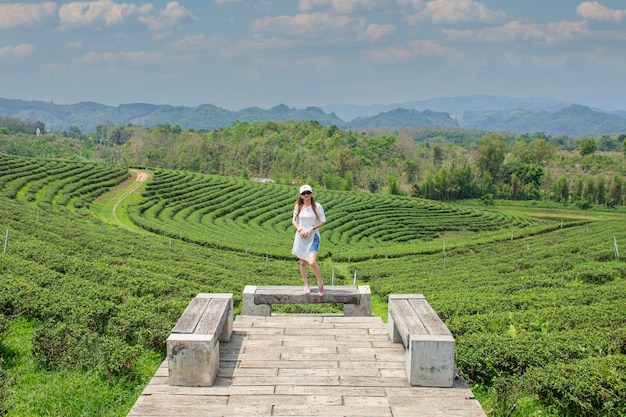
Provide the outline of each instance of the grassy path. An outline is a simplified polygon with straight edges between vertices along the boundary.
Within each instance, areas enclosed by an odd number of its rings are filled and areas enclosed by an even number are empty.
[[[99,198],[93,205],[93,209],[105,223],[114,224],[127,230],[142,233],[147,233],[132,223],[127,216],[125,208],[131,203],[139,199],[141,190],[145,182],[153,176],[147,171],[135,169],[130,169],[132,178],[124,182]]]

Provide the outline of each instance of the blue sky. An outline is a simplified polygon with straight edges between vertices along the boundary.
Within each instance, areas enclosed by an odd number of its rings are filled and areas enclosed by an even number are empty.
[[[105,104],[144,103],[194,106],[207,103],[233,110],[254,106],[268,108],[282,103],[292,107],[321,106],[333,104],[390,104],[430,98],[486,94],[520,97],[549,97],[610,109],[626,109],[626,0],[579,1],[573,0],[263,0],[134,1],[0,1],[0,98],[52,101],[64,105],[88,100]]]

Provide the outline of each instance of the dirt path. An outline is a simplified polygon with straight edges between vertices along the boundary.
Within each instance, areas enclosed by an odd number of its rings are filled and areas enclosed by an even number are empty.
[[[128,230],[135,231],[136,230],[128,226],[121,221],[117,215],[117,210],[119,206],[123,201],[123,200],[131,195],[140,188],[145,181],[151,178],[151,174],[148,172],[135,169],[131,169],[129,170],[137,175],[130,185],[126,188],[124,192],[119,195],[112,208],[112,215],[115,221],[119,226]]]

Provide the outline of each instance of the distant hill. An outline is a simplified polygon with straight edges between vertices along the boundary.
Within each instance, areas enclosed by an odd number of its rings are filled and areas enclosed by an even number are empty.
[[[179,125],[184,128],[204,129],[211,130],[232,125],[236,121],[285,121],[289,120],[300,121],[317,121],[321,124],[343,126],[345,122],[333,114],[328,114],[319,108],[311,107],[304,109],[295,109],[282,104],[267,110],[253,107],[237,111],[231,111],[209,104],[194,107],[146,104],[141,103],[129,104],[122,104],[116,107],[89,102],[85,102],[69,105],[62,105],[40,101],[11,100],[0,98],[0,115],[16,117],[24,120],[41,121],[51,130],[63,130],[75,125],[85,132],[93,131],[100,125],[109,123],[118,125],[130,123],[150,127],[159,124]]]
[[[545,132],[551,135],[563,135],[578,136],[604,134],[622,132],[626,132],[626,119],[614,114],[610,114],[593,110],[588,107],[579,105],[571,105],[555,112],[534,112],[522,110],[479,112],[466,112],[458,123],[462,127],[472,129],[521,133]]]
[[[428,110],[421,112],[417,110],[400,108],[378,114],[379,115],[362,118],[360,117],[347,123],[346,127],[353,129],[392,126],[422,126],[427,125],[434,126],[459,127],[459,125],[448,113],[440,112],[435,112]]]
[[[208,130],[229,126],[238,121],[316,121],[323,125],[352,129],[436,126],[516,133],[529,133],[542,132],[551,135],[583,136],[626,132],[626,111],[606,112],[579,105],[569,105],[559,101],[545,98],[515,98],[499,96],[468,96],[453,98],[434,98],[429,100],[409,102],[398,105],[308,107],[303,109],[292,108],[281,104],[266,110],[258,107],[252,107],[237,111],[230,111],[211,104],[205,104],[195,107],[146,104],[142,103],[122,104],[116,107],[90,102],[67,105],[61,105],[50,102],[7,99],[0,98],[0,116],[16,117],[23,120],[41,121],[51,130],[66,130],[75,125],[84,132],[90,132],[103,124],[131,124],[151,127],[160,124],[179,125],[186,130],[190,128]]]
[[[400,108],[420,110],[428,110],[453,114],[462,114],[469,111],[491,111],[519,109],[537,112],[542,111],[554,112],[566,107],[568,103],[548,98],[528,97],[516,98],[504,96],[480,95],[449,97],[437,97],[426,100],[414,101],[385,105],[381,104],[367,105],[332,105],[322,106],[323,110],[329,113],[334,113],[343,120],[349,122],[357,118],[363,118]]]

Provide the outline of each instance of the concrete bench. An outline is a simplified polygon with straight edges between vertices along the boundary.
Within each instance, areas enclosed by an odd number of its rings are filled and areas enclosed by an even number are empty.
[[[421,294],[390,294],[388,302],[388,323],[390,336],[395,343],[403,343],[406,350],[406,370],[409,383],[416,386],[441,387],[453,387],[455,373],[454,360],[455,341],[450,331]]]
[[[212,386],[219,368],[219,341],[228,342],[233,332],[233,294],[215,294],[199,293],[189,304],[173,329],[171,334],[167,340],[167,353],[169,376],[169,385],[182,386]]]
[[[312,287],[312,294],[304,295],[302,286],[246,286],[243,293],[242,306],[242,315],[261,316],[271,316],[271,306],[275,304],[304,304],[335,303],[344,304],[344,316],[371,316],[372,312],[371,305],[371,294],[369,286],[327,286],[325,296],[319,296],[316,288]]]

